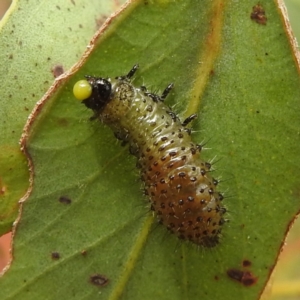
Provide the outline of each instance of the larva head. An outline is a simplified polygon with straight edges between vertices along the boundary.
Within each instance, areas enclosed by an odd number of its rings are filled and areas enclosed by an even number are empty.
[[[102,111],[103,109],[110,100],[111,92],[111,84],[108,79],[100,78],[90,76],[86,76],[87,80],[81,80],[75,83],[73,89],[73,93],[75,97],[83,103],[89,108],[96,112]]]

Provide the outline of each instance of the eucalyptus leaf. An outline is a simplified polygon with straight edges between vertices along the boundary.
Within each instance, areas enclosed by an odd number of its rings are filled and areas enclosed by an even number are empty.
[[[0,147],[0,234],[11,230],[12,224],[17,217],[19,209],[18,201],[27,195],[26,193],[29,187],[29,177],[27,159],[20,150],[19,142],[23,128],[31,111],[36,103],[50,87],[54,79],[70,68],[82,55],[91,37],[107,15],[116,9],[116,4],[112,2],[107,3],[96,1],[75,0],[77,1],[13,1],[0,23],[0,71],[1,77],[0,88],[1,92],[0,113],[0,130],[1,134]]]
[[[300,96],[298,68],[281,13],[275,2],[261,1],[258,7],[249,1],[229,2],[204,0],[200,2],[191,1],[133,1],[93,43],[95,47],[71,76],[59,84],[45,101],[28,132],[28,139],[23,141],[32,160],[34,175],[33,191],[23,206],[22,214],[15,233],[13,263],[0,282],[0,299],[218,299],[257,299],[265,287],[285,238],[286,232],[300,207],[299,194],[299,122],[299,102]],[[152,91],[161,91],[172,81],[176,86],[166,101],[181,118],[196,112],[199,118],[193,123],[193,141],[207,145],[202,157],[214,163],[214,176],[222,179],[219,189],[225,194],[224,204],[228,209],[229,222],[225,224],[220,244],[211,249],[200,248],[185,241],[180,241],[157,224],[141,191],[134,158],[114,138],[112,132],[98,121],[90,121],[91,112],[75,100],[72,91],[74,83],[86,75],[113,77],[126,74],[136,62],[141,66],[133,81],[137,85],[145,85]]]

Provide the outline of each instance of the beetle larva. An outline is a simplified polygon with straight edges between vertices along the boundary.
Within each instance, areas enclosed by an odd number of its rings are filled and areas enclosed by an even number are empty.
[[[98,118],[112,129],[117,138],[129,144],[131,154],[135,155],[138,160],[137,165],[140,169],[141,176],[145,186],[145,192],[148,197],[152,210],[156,213],[158,221],[178,237],[206,247],[213,247],[218,243],[222,226],[225,221],[223,216],[227,210],[221,205],[224,196],[215,189],[219,181],[210,176],[211,164],[203,161],[200,157],[202,147],[192,142],[191,137],[191,130],[185,126],[197,116],[193,115],[181,122],[176,114],[163,102],[172,88],[173,84],[168,85],[161,95],[151,93],[144,87],[135,87],[130,81],[138,68],[136,64],[127,75],[118,77],[113,80],[106,78],[86,76],[86,80],[82,80],[76,83],[73,91],[75,96],[94,112],[92,119]]]

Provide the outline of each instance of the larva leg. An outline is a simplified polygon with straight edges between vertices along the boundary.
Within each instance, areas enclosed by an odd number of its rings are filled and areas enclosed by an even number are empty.
[[[149,92],[145,91],[147,92],[144,92],[144,96],[145,95],[149,97],[155,102],[157,102],[161,100],[160,98],[161,97],[153,93]]]
[[[191,115],[185,119],[182,123],[183,128],[184,127],[187,126],[190,122],[197,118],[197,114],[193,114]]]
[[[174,122],[176,122],[178,118],[176,114],[174,112],[170,111],[166,111],[171,117]]]
[[[130,81],[130,80],[133,76],[139,67],[138,63],[137,65],[136,63],[128,73],[127,75],[121,76],[116,77],[116,79],[121,80],[125,80]]]
[[[139,65],[137,64],[135,64],[125,77],[129,79],[133,78],[132,77],[135,73],[139,67]]]
[[[169,93],[172,89],[174,85],[173,83],[170,83],[165,89],[160,97],[159,95],[158,95],[147,91],[146,87],[145,86],[141,86],[141,90],[145,93],[143,94],[151,98],[154,102],[158,102],[159,101],[164,102],[165,99]]]
[[[171,90],[174,86],[173,82],[172,84],[171,82],[165,89],[160,97],[160,101],[161,101],[163,102]]]

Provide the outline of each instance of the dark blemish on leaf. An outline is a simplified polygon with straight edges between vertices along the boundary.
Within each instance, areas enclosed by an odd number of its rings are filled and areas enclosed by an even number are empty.
[[[253,20],[257,23],[261,25],[266,25],[267,19],[266,14],[265,16],[265,11],[261,4],[256,4],[258,5],[253,6],[252,11],[250,17]]]
[[[87,254],[87,250],[82,250],[81,253],[82,256],[86,256]]]
[[[245,261],[244,259],[242,263],[243,267],[250,267],[252,265],[251,261],[247,260],[246,258]]]
[[[251,272],[247,271],[244,271],[237,269],[232,268],[232,269],[227,270],[227,275],[232,279],[238,282],[247,287],[254,285],[257,282],[258,278],[254,276]]]
[[[76,5],[74,0],[71,0],[71,3],[75,6]]]
[[[51,256],[53,260],[58,260],[60,258],[60,254],[57,252],[53,252],[52,251]]]
[[[90,276],[90,283],[92,283],[94,285],[101,287],[103,287],[107,285],[109,281],[108,278],[103,275],[99,274],[95,274]]]
[[[24,109],[25,111],[29,111],[29,107],[28,109],[25,105]]]
[[[217,282],[219,280],[219,276],[216,275],[214,278]]]
[[[58,125],[62,127],[67,127],[69,124],[68,120],[65,118],[58,118],[57,121]]]
[[[56,7],[59,11],[61,9],[60,6],[56,5]]]
[[[49,57],[48,56],[47,61],[50,61],[52,59]]]
[[[60,196],[59,198],[59,202],[65,204],[71,204],[72,201],[69,197],[65,196]]]
[[[79,24],[79,28],[83,28],[83,25],[81,24]]]
[[[9,57],[9,59],[13,59],[13,54],[10,54]]]
[[[54,78],[56,78],[64,73],[64,70],[62,65],[58,65],[54,66],[51,70],[51,71],[53,74]]]

